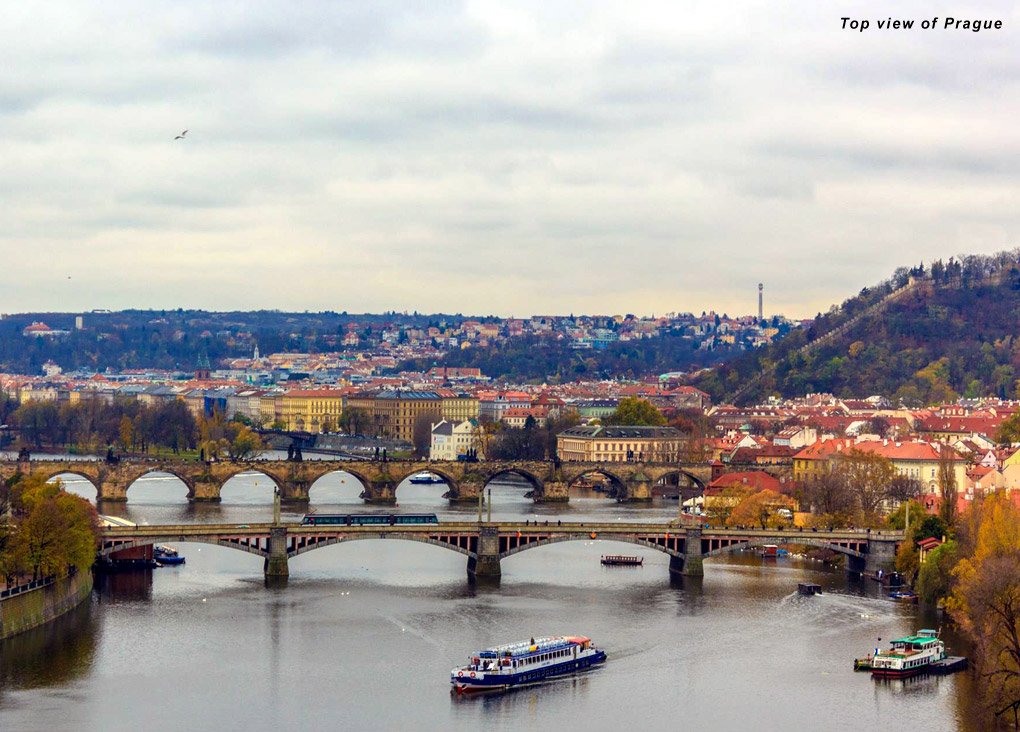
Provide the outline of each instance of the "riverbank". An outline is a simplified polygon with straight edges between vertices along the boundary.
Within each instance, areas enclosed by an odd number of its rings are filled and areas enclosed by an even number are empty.
[[[93,586],[93,576],[90,570],[76,573],[41,586],[0,599],[0,641],[40,626],[55,620],[76,607],[88,598]]]

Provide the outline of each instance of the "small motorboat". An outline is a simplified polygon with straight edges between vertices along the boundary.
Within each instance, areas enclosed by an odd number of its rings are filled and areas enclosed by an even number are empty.
[[[157,545],[153,551],[153,559],[160,565],[181,565],[185,563],[185,558],[179,554],[176,548],[167,546]]]
[[[894,592],[889,594],[889,598],[894,601],[903,603],[916,604],[918,601],[918,595],[915,593],[907,591],[901,591],[899,592]]]
[[[812,583],[798,583],[798,593],[802,595],[812,596],[814,595],[822,595],[822,588],[820,585]]]

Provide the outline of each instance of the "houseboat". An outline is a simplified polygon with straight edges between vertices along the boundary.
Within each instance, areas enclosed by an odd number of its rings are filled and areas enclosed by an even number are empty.
[[[604,651],[596,647],[588,637],[578,636],[558,636],[533,639],[528,641],[497,646],[479,652],[469,659],[469,664],[451,670],[451,686],[458,694],[488,691],[502,691],[512,688],[536,683],[548,678],[573,673],[604,662],[607,657]]]
[[[907,677],[928,671],[932,663],[945,659],[945,645],[938,635],[938,631],[930,629],[921,629],[915,635],[893,640],[890,649],[876,652],[870,659],[871,671],[874,677],[899,678]]]

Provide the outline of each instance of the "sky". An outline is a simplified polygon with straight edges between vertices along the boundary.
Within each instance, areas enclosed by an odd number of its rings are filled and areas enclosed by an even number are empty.
[[[856,2],[852,15],[873,21],[865,33],[841,29],[849,4],[833,2],[466,0],[93,2],[9,3],[0,33],[0,312],[183,307],[367,312],[413,310],[508,315],[587,313],[754,312],[759,281],[765,284],[765,312],[806,318],[887,277],[899,266],[966,253],[988,253],[1020,246],[1020,135],[1020,11],[1014,2],[895,2],[896,17],[922,19],[949,13],[1003,21],[1002,31],[878,30],[874,20],[889,17],[889,3]]]

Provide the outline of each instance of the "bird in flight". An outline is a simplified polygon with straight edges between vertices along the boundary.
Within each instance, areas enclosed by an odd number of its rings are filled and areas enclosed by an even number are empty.
[[[187,128],[185,130],[174,138],[174,140],[184,139],[188,132]]]

